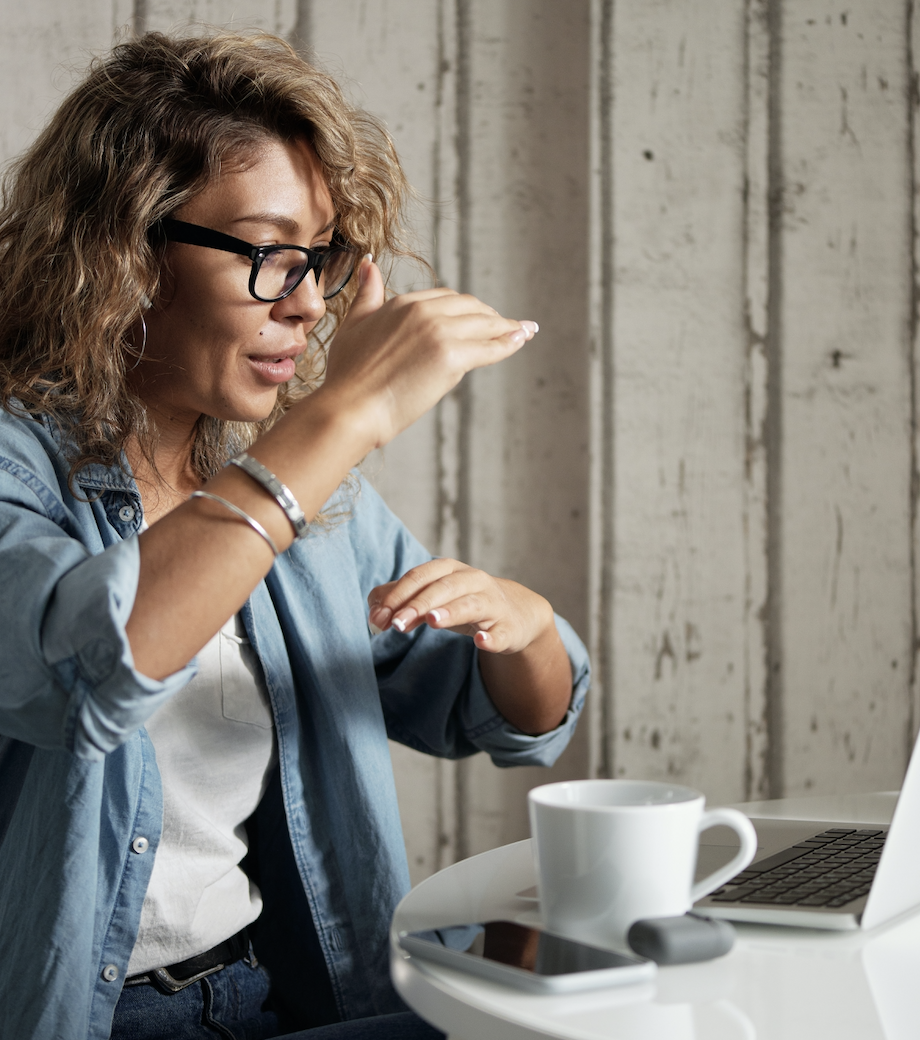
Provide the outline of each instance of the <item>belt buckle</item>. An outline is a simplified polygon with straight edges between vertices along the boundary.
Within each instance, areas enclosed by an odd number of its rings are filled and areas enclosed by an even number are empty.
[[[169,994],[175,994],[215,972],[223,969],[226,966],[222,963],[204,970],[186,979],[175,979],[166,968],[155,969],[149,973],[151,977],[162,990]]]

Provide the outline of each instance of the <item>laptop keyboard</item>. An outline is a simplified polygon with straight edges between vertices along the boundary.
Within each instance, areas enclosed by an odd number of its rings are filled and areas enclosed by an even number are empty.
[[[831,828],[750,866],[736,876],[724,887],[711,894],[712,901],[792,907],[819,907],[838,908],[868,894],[884,843],[886,832],[879,830],[860,830]]]

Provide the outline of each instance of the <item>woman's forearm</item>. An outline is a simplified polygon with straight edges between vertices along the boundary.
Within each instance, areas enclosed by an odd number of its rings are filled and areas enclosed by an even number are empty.
[[[160,680],[184,666],[241,606],[271,567],[274,556],[263,538],[220,503],[196,497],[168,513],[140,536],[141,569],[135,602],[126,629],[138,672]],[[319,392],[286,415],[250,452],[291,489],[308,519],[313,518],[349,471],[369,450],[359,424],[328,408]],[[235,467],[228,467],[207,483],[203,489],[234,504],[262,525],[281,552],[293,542],[294,530],[280,506],[255,480]]]

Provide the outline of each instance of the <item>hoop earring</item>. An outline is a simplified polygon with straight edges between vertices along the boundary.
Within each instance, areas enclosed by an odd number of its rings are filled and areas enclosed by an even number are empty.
[[[129,370],[133,370],[137,368],[143,358],[147,341],[147,328],[143,313],[141,313],[142,331],[142,344],[140,350],[137,355],[134,363]]]

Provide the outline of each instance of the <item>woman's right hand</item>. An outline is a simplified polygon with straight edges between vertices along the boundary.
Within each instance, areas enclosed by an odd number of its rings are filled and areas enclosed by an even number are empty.
[[[509,320],[472,296],[441,288],[412,292],[386,300],[380,269],[367,257],[356,272],[360,285],[351,307],[331,344],[325,381],[316,395],[334,399],[366,429],[372,447],[381,447],[425,413],[458,384],[466,372],[501,361],[515,352],[538,331],[536,322]]]

